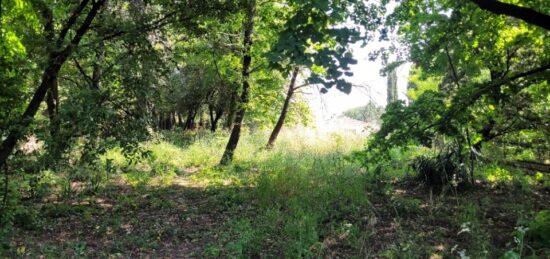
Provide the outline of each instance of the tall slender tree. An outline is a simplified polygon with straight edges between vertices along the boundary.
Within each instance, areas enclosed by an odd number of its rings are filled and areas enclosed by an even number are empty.
[[[233,159],[235,150],[236,150],[240,137],[246,110],[246,105],[249,101],[250,81],[250,77],[252,58],[252,50],[254,27],[254,21],[256,14],[256,0],[246,0],[246,12],[243,29],[243,46],[242,69],[242,86],[240,100],[235,117],[231,134],[220,162],[223,165],[229,164]]]
[[[398,100],[397,80],[397,74],[396,69],[393,69],[388,72],[387,79],[387,103],[388,105]]]
[[[288,113],[289,108],[292,97],[297,89],[306,85],[296,86],[297,78],[300,70],[299,67],[295,67],[292,72],[291,77],[290,83],[288,89],[282,109],[276,124],[269,138],[266,148],[272,148],[282,128]]]

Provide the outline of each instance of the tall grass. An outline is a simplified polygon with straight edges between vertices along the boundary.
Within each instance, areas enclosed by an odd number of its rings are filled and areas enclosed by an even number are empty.
[[[199,167],[198,171],[191,176],[192,181],[208,188],[215,188],[219,185],[241,187],[243,191],[239,193],[237,198],[222,197],[222,199],[232,199],[230,209],[234,210],[220,234],[221,238],[210,246],[205,255],[242,257],[259,256],[276,256],[299,257],[320,255],[327,247],[326,240],[337,239],[351,247],[357,244],[358,235],[356,229],[362,224],[361,219],[368,213],[369,203],[366,187],[365,174],[359,166],[344,159],[345,155],[362,147],[364,138],[353,134],[323,134],[308,129],[283,131],[275,147],[269,151],[263,148],[269,132],[264,132],[244,135],[240,143],[232,165],[223,167],[217,165],[226,140],[217,134],[200,136],[184,149],[177,152],[168,144],[164,142],[152,144],[151,149],[156,154],[160,154],[160,150],[171,150],[173,163],[185,172],[190,167]]]
[[[238,147],[233,164],[226,166],[217,165],[227,142],[227,133],[173,131],[160,133],[150,141],[141,144],[142,156],[125,157],[119,148],[111,149],[96,163],[83,167],[68,168],[64,173],[44,172],[35,188],[36,196],[46,196],[50,191],[57,192],[62,206],[48,205],[62,214],[74,200],[94,197],[116,197],[129,188],[107,188],[113,185],[130,185],[132,195],[123,195],[113,200],[117,217],[119,212],[127,209],[132,210],[140,206],[155,208],[167,208],[175,213],[181,213],[171,201],[174,197],[170,193],[199,199],[204,209],[216,214],[216,228],[199,234],[209,241],[201,256],[229,258],[284,257],[292,258],[331,257],[332,253],[342,257],[368,257],[374,254],[391,258],[428,257],[434,250],[432,243],[422,240],[429,234],[448,243],[448,249],[443,254],[455,255],[462,250],[477,256],[485,256],[487,251],[494,252],[493,245],[487,242],[490,228],[484,228],[487,208],[470,202],[459,205],[459,199],[449,203],[437,202],[445,197],[423,196],[416,188],[390,184],[410,173],[407,164],[416,156],[430,154],[430,148],[391,149],[391,159],[369,172],[359,163],[347,156],[364,147],[365,137],[349,133],[321,133],[304,128],[284,130],[272,150],[264,149],[269,132],[244,133]],[[540,173],[528,177],[514,171],[489,164],[479,166],[478,176],[496,185],[518,185],[527,186],[538,183],[548,183],[548,178]],[[435,233],[416,225],[420,219],[423,225],[438,224],[455,226],[457,232],[464,228],[471,232],[459,234],[457,240],[448,240],[448,232]],[[17,217],[24,220],[38,218],[38,210],[30,208],[26,214],[19,213]],[[149,242],[136,236],[131,239],[145,248]],[[81,220],[93,221],[93,217],[84,215]],[[453,251],[451,244],[461,245],[459,250]],[[493,201],[487,198],[487,204]]]
[[[129,165],[119,150],[112,150],[102,159],[122,167],[122,180],[132,185],[181,185],[185,187],[202,188],[214,202],[213,206],[224,208],[226,212],[223,226],[216,231],[217,240],[212,240],[202,256],[243,258],[254,257],[322,257],[337,249],[339,255],[364,256],[368,251],[368,240],[372,240],[371,221],[376,219],[370,200],[377,197],[387,198],[388,206],[399,215],[420,211],[421,201],[413,199],[393,197],[387,179],[396,179],[408,174],[407,164],[412,158],[430,151],[424,148],[415,148],[405,151],[399,149],[391,150],[392,161],[385,165],[382,174],[367,173],[361,165],[345,158],[354,151],[361,149],[365,142],[364,136],[342,133],[321,133],[308,129],[291,129],[283,131],[274,148],[269,150],[264,148],[269,132],[244,133],[240,142],[233,163],[227,166],[217,165],[227,142],[227,134],[206,132],[188,133],[174,131],[161,134],[151,141],[142,145],[149,155],[134,165]],[[403,241],[405,245],[414,246],[414,242]],[[510,179],[499,174],[499,179]],[[492,170],[480,170],[485,173]]]
[[[124,180],[131,184],[173,184],[173,179],[178,175],[190,179],[190,184],[218,192],[223,188],[236,191],[218,193],[218,200],[232,212],[220,232],[220,239],[209,246],[204,255],[241,257],[260,256],[276,256],[299,257],[321,255],[330,242],[340,242],[351,248],[358,243],[359,233],[358,229],[364,216],[368,214],[369,202],[367,195],[365,175],[360,166],[345,159],[345,155],[364,146],[364,137],[354,134],[320,133],[310,129],[291,129],[282,132],[274,148],[269,150],[264,148],[270,132],[259,132],[243,135],[232,164],[221,167],[218,163],[226,143],[226,134],[204,132],[192,134],[180,132],[168,132],[143,145],[150,155],[145,159],[125,170]],[[119,151],[115,150],[108,153],[103,159],[121,165],[125,162]]]

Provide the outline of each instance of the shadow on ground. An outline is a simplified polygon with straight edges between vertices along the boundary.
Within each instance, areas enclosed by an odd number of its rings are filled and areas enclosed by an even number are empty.
[[[37,206],[37,211],[40,218],[31,224],[27,222],[19,222],[12,243],[14,256],[38,257],[42,255],[47,258],[68,257],[141,257],[162,257],[179,258],[200,257],[205,245],[214,241],[217,237],[214,230],[224,222],[228,209],[236,201],[227,201],[228,197],[236,197],[244,190],[236,187],[224,187],[206,188],[183,186],[175,184],[167,187],[131,187],[123,185],[109,185],[97,195],[91,195],[81,199],[57,200],[42,203]]]

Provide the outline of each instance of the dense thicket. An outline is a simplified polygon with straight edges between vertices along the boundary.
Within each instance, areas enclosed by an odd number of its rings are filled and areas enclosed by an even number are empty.
[[[519,21],[508,16],[499,16],[486,12],[472,4],[449,1],[426,2],[418,1],[407,1],[397,7],[386,23],[392,28],[397,28],[403,43],[409,51],[409,59],[414,65],[411,76],[412,86],[407,93],[413,104],[407,106],[401,102],[390,104],[382,118],[382,127],[363,154],[369,162],[376,161],[387,154],[387,150],[397,146],[406,147],[414,143],[444,151],[450,146],[457,150],[459,162],[468,164],[468,170],[473,178],[474,164],[476,160],[504,159],[511,163],[522,161],[542,164],[549,159],[548,139],[548,103],[549,89],[548,85],[550,62],[549,56],[548,31]],[[543,12],[548,12],[549,5],[539,1],[537,7]],[[495,158],[495,148],[503,151],[507,156]],[[522,152],[522,147],[532,147],[533,151],[529,156]],[[484,152],[481,148],[490,146],[492,152]]]

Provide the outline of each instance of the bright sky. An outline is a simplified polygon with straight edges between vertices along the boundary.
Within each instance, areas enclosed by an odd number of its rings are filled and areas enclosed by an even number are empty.
[[[352,71],[354,72],[354,76],[348,79],[354,86],[351,93],[348,95],[339,91],[334,88],[329,90],[328,94],[321,94],[318,87],[310,87],[304,91],[309,102],[310,106],[319,126],[331,118],[339,115],[352,108],[366,105],[371,100],[383,106],[386,104],[387,90],[387,77],[380,76],[380,71],[382,68],[381,60],[373,61],[368,61],[368,53],[390,44],[387,42],[379,42],[375,41],[369,43],[365,48],[361,48],[361,44],[353,45],[354,56],[359,64],[352,66]],[[398,87],[399,99],[405,100],[405,95],[410,67],[410,64],[404,64],[398,68],[397,72],[398,78]],[[365,87],[357,87],[354,85],[364,86]]]
[[[335,89],[330,89],[327,94],[321,94],[318,87],[310,87],[304,91],[309,102],[318,127],[331,122],[330,119],[339,115],[349,109],[366,105],[371,100],[383,106],[386,106],[387,90],[387,77],[380,76],[380,71],[383,67],[380,59],[373,61],[369,61],[368,54],[383,47],[389,48],[390,42],[373,40],[366,45],[363,49],[360,42],[351,47],[354,54],[354,58],[358,61],[357,65],[352,66],[352,71],[355,75],[347,80],[354,85],[350,94],[348,95]],[[411,65],[409,62],[401,66],[397,69],[398,83],[397,82],[399,99],[404,100],[406,99],[405,95],[408,82],[408,77]],[[392,13],[397,4],[396,2],[390,2],[387,6],[387,14]],[[395,35],[390,35],[390,38],[395,38]],[[394,42],[399,48],[399,42]],[[390,61],[394,61],[391,56],[390,54]]]

